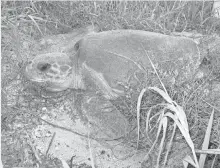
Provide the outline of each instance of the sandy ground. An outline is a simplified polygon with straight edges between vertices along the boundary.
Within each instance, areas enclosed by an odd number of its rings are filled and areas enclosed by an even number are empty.
[[[54,133],[55,135],[51,145],[49,149],[48,154],[54,157],[65,160],[70,160],[73,156],[73,160],[72,164],[74,165],[84,164],[91,165],[91,156],[97,168],[107,167],[110,168],[121,168],[125,167],[136,168],[141,168],[141,162],[143,161],[144,153],[140,154],[136,153],[134,148],[129,148],[124,146],[119,142],[111,142],[111,144],[103,143],[98,142],[95,140],[77,135],[69,131],[64,130],[60,128],[56,128],[52,126],[47,124],[43,124],[38,126],[33,132],[33,136],[36,144],[37,149],[41,151],[45,155],[49,145]],[[59,109],[59,110],[50,111],[50,113],[46,112],[42,118],[47,121],[56,125],[64,127],[69,128],[74,131],[88,136],[89,129],[79,119],[74,122],[71,119],[63,110]],[[47,112],[46,108],[42,109]]]

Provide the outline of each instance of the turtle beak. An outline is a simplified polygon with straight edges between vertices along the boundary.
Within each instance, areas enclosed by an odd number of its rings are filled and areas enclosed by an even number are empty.
[[[25,77],[29,79],[31,76],[29,75],[29,71],[30,72],[32,68],[31,69],[32,65],[31,60],[30,63],[29,61],[23,69],[23,73]]]

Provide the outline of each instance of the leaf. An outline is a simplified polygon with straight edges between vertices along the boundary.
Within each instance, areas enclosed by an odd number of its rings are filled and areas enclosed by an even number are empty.
[[[208,149],[208,147],[210,139],[211,131],[213,122],[214,112],[214,107],[212,113],[213,114],[211,114],[208,125],[205,136],[204,141],[202,146],[202,150],[204,150]],[[200,168],[203,168],[204,166],[207,154],[202,154],[200,155],[199,164]]]
[[[172,133],[172,137],[171,135],[170,141],[168,145],[168,149],[167,149],[164,161],[163,167],[161,168],[165,168],[168,158],[169,153],[171,150],[173,140],[175,135],[176,129],[177,126],[175,122],[174,123],[174,127]]]
[[[197,165],[196,167],[199,167],[195,152],[195,150],[193,142],[190,136],[188,131],[186,131],[177,118],[177,116],[172,114],[172,113],[169,112],[164,115],[164,116],[168,116],[168,117],[172,118],[177,125],[185,139],[190,147],[192,151],[194,158],[196,166]]]
[[[149,121],[150,123],[149,119],[150,121],[150,117],[152,110],[152,108],[150,108],[150,109],[147,113],[146,123],[146,127],[145,131],[146,129],[146,133],[148,140],[148,142],[149,140],[152,145],[152,142],[150,138],[149,137],[148,130],[149,132]]]
[[[60,159],[62,163],[63,167],[64,168],[70,168],[66,161],[62,159]]]
[[[179,120],[181,124],[185,130],[185,131],[189,132],[187,120],[185,112],[183,111],[182,107],[175,103],[175,107],[173,104],[169,104],[168,103],[167,108],[176,113],[177,117]]]
[[[145,53],[145,56],[146,54],[150,62],[152,67],[153,67],[154,71],[156,74],[165,92],[167,93],[167,91],[158,73],[155,66],[150,57],[148,53],[143,46],[143,44],[141,44],[142,47]]]
[[[138,130],[137,128],[138,133],[137,146],[138,149],[138,146],[140,135],[139,136],[140,128],[140,113],[141,107],[140,109],[141,105],[141,101],[143,96],[146,91],[146,88],[142,89],[139,95],[137,105],[137,124]]]
[[[176,116],[169,112],[164,115],[167,116],[173,119],[175,123],[176,123],[182,134],[186,140],[189,146],[194,149],[194,145],[189,135],[189,134],[184,128],[179,121]]]
[[[220,149],[212,149],[200,150],[196,149],[195,152],[198,153],[212,154],[215,155],[220,155]]]
[[[167,93],[160,89],[156,87],[148,87],[148,89],[153,90],[160,94],[168,103],[172,104],[173,101]]]
[[[189,163],[195,167],[196,167],[196,165],[193,160],[188,154],[183,160],[183,164],[185,168],[189,167],[188,166],[188,162]]]
[[[37,23],[33,17],[34,16],[29,15],[28,16],[34,23],[38,29],[41,34],[42,36],[43,34],[40,28]]]
[[[160,158],[162,153],[165,140],[167,128],[167,124],[168,122],[167,117],[163,117],[161,120],[161,121],[163,128],[163,136],[161,140],[160,146],[159,147],[159,151],[157,159],[157,163],[156,168],[159,168],[159,164]]]
[[[162,124],[162,122],[160,122],[158,128],[156,138],[153,144],[147,154],[145,155],[144,159],[145,161],[148,157],[150,153],[153,149],[156,144],[157,141],[161,130]],[[162,112],[162,114],[160,116],[164,114]]]

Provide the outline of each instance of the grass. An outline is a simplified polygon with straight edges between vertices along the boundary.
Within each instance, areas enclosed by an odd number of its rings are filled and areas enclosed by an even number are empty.
[[[2,162],[5,167],[22,166],[31,166],[39,164],[34,156],[30,138],[31,130],[40,122],[30,113],[34,111],[34,115],[40,114],[39,109],[44,106],[49,106],[58,105],[65,99],[61,97],[54,99],[43,99],[24,92],[22,88],[29,87],[29,83],[23,81],[22,75],[23,68],[32,50],[35,50],[33,39],[37,40],[47,35],[57,34],[70,32],[72,29],[82,27],[94,23],[98,24],[102,31],[118,29],[136,29],[168,34],[172,34],[172,32],[188,32],[201,33],[204,37],[201,44],[204,51],[209,50],[207,63],[200,66],[208,75],[200,81],[192,81],[176,88],[167,88],[167,95],[180,106],[182,106],[188,122],[190,137],[196,149],[200,148],[205,136],[211,113],[214,108],[217,112],[214,117],[209,142],[209,148],[218,149],[220,143],[219,122],[219,94],[210,88],[219,79],[220,69],[220,63],[218,56],[220,52],[217,46],[206,47],[216,39],[213,34],[220,34],[220,20],[213,16],[212,5],[212,1],[198,1],[194,2],[182,1],[149,1],[145,2],[141,1],[107,1],[103,2],[99,1],[75,2],[67,1],[62,2],[44,1],[34,2],[20,1],[2,1],[1,6],[2,54],[2,102]],[[149,144],[151,145],[162,138],[160,150],[161,158],[157,158],[157,165],[161,164],[162,159],[169,160],[169,153],[177,153],[182,156],[178,148],[167,147],[168,154],[163,155],[162,148],[164,139],[170,140],[171,144],[173,140],[177,141],[178,137],[183,142],[183,138],[178,130],[173,129],[173,122],[169,118],[165,119],[166,111],[160,105],[165,102],[162,97],[146,88],[140,96],[139,100],[134,101],[130,99],[126,99],[124,104],[117,104],[125,115],[138,123],[138,137],[136,141],[128,140],[127,144],[138,144],[138,150],[149,149]],[[220,162],[220,158],[215,155],[209,155],[206,159],[205,166],[215,167]],[[47,166],[60,167],[60,163],[55,159],[50,159],[45,156],[40,156]],[[133,113],[137,109],[136,105],[139,101],[137,113]],[[159,131],[164,129],[162,135]],[[150,151],[156,152],[155,148]],[[147,81],[148,85],[152,81]],[[162,88],[158,84],[157,88]],[[191,155],[190,150],[187,154]],[[167,137],[164,136],[166,131]]]

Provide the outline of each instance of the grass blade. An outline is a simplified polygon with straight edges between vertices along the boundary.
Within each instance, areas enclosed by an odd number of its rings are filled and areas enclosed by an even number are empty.
[[[165,140],[167,128],[167,124],[168,122],[167,117],[163,117],[161,121],[163,128],[163,136],[161,140],[160,146],[159,147],[159,151],[157,159],[157,163],[156,168],[159,168],[160,157],[162,153]]]
[[[196,166],[192,158],[188,155],[183,159],[183,162],[184,168],[187,168],[189,163],[195,167],[196,167]]]
[[[185,130],[187,132],[189,132],[187,120],[186,115],[181,106],[180,106],[175,103],[175,106],[173,103],[172,105],[170,104],[167,105],[167,109],[169,109],[174,112],[176,113],[178,119]]]
[[[167,116],[173,119],[174,121],[177,125],[185,139],[190,147],[192,151],[194,158],[196,167],[199,168],[199,166],[197,158],[195,152],[195,150],[193,142],[190,136],[188,130],[187,132],[185,128],[184,130],[184,128],[181,124],[176,115],[173,115],[173,114],[169,112],[164,115]]]
[[[167,102],[171,104],[173,102],[169,95],[164,91],[156,87],[150,87],[147,89],[153,90],[160,94]]]
[[[29,15],[28,16],[34,23],[38,29],[42,36],[43,36],[43,34],[40,28],[37,23],[33,17],[34,16]]]
[[[162,122],[160,122],[158,128],[156,138],[152,146],[144,158],[144,160],[147,160],[149,155],[153,149],[156,144],[157,141],[159,137],[159,135],[161,131],[162,126]],[[159,116],[162,118],[161,116],[165,115],[163,113]]]
[[[62,163],[63,167],[64,168],[70,168],[66,161],[64,159],[60,159]]]
[[[137,128],[138,133],[137,144],[137,149],[138,147],[139,142],[140,134],[139,136],[140,130],[140,117],[141,105],[141,101],[143,96],[146,91],[145,87],[144,90],[143,88],[139,95],[137,105],[137,124],[138,130]]]
[[[149,54],[147,52],[144,48],[143,45],[144,44],[141,44],[143,49],[144,49],[145,54],[146,54],[151,64],[151,65],[153,68],[162,86],[164,90],[164,92],[168,93],[167,92],[167,91],[162,81],[161,82],[161,78],[160,78],[158,73],[151,59],[150,58]],[[167,95],[168,95],[168,94],[167,93]]]
[[[202,146],[202,150],[204,150],[208,149],[208,147],[210,139],[211,131],[213,122],[214,114],[214,108],[210,117],[208,125],[205,136],[204,141]],[[200,168],[203,168],[204,166],[207,154],[202,154],[200,155],[199,164]]]

